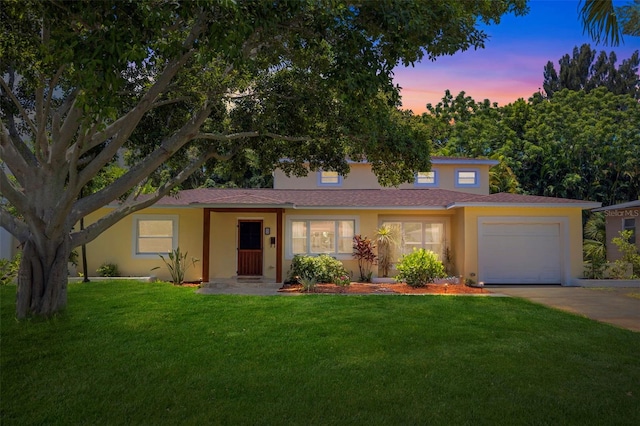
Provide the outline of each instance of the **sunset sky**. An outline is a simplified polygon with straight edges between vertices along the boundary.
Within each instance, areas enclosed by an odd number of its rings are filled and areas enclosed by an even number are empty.
[[[527,99],[542,87],[544,66],[550,59],[559,71],[558,60],[565,54],[572,54],[574,47],[587,43],[599,51],[615,51],[618,59],[618,64],[630,57],[635,50],[640,50],[640,37],[625,36],[623,43],[616,47],[597,45],[583,31],[578,15],[578,1],[568,0],[533,0],[529,2],[530,11],[527,15],[518,17],[511,15],[504,16],[498,25],[483,27],[489,36],[484,49],[456,53],[454,56],[440,57],[434,63],[426,59],[412,68],[396,67],[394,82],[401,86],[403,109],[410,109],[415,113],[425,112],[427,103],[437,104],[448,88],[455,97],[461,90],[479,102],[487,98],[501,105],[508,104],[520,98]],[[616,0],[615,4],[625,4]]]

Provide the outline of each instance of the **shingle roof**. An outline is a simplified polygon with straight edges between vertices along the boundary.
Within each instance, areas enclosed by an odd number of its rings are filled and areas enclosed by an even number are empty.
[[[446,209],[466,206],[481,205],[509,206],[514,205],[554,205],[593,208],[600,204],[577,200],[503,193],[488,195],[479,195],[440,189],[321,189],[313,190],[208,188],[181,191],[175,196],[164,197],[156,203],[156,206],[229,207],[248,207],[315,208],[331,208],[344,209],[348,208],[373,209]]]
[[[599,208],[598,209],[594,209],[595,212],[613,210],[631,208],[636,207],[640,207],[640,200],[637,200],[633,201],[617,204]]]

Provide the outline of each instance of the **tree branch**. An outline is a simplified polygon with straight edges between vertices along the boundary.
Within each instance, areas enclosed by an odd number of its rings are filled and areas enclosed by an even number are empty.
[[[3,208],[0,208],[0,227],[5,229],[17,239],[20,243],[24,243],[27,239],[30,233],[28,226],[23,222],[16,218]]]
[[[190,100],[191,98],[187,96],[184,96],[173,99],[169,99],[167,100],[154,102],[151,108],[156,108],[158,107],[167,105],[181,102]]]
[[[17,107],[19,111],[23,121],[29,126],[34,136],[38,133],[34,122],[30,119],[29,115],[23,107],[22,105],[14,94],[12,90],[6,82],[3,76],[0,80],[0,84],[9,98],[10,98],[13,104]]]
[[[262,136],[268,137],[274,139],[278,139],[291,142],[309,141],[311,138],[307,136],[296,137],[281,135],[269,132],[262,133],[255,131],[249,131],[245,132],[242,132],[230,134],[212,133],[198,133],[194,139],[205,139],[223,141],[234,140],[244,138],[250,138]]]
[[[113,183],[100,191],[78,201],[73,211],[72,216],[74,222],[121,196],[154,171],[183,146],[194,138],[197,132],[211,112],[211,106],[207,105],[194,117],[175,133],[166,140],[142,161],[130,168],[128,172],[119,178]],[[95,159],[80,173],[77,185],[83,185],[96,174],[84,174],[95,167]],[[98,160],[102,153],[97,156]]]
[[[114,210],[88,226],[83,230],[71,234],[71,247],[73,248],[89,242],[93,240],[110,227],[126,216],[135,212],[141,210],[154,204],[163,197],[167,195],[173,188],[181,183],[185,180],[205,163],[209,159],[216,155],[213,147],[204,154],[195,159],[184,169],[173,178],[164,184],[152,195],[146,196],[142,199],[137,199],[137,196],[130,198]]]
[[[24,156],[22,154],[21,149],[28,150],[28,149],[20,139],[16,140],[10,136],[8,129],[5,127],[4,122],[0,121],[1,132],[0,135],[0,156],[14,176],[17,178],[21,185],[26,186],[25,179],[29,176],[29,172],[33,175],[38,169],[33,167],[34,165],[25,160]],[[14,144],[18,142],[18,147]]]

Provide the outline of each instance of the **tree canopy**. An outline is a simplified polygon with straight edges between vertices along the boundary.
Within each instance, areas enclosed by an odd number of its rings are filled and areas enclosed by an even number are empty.
[[[347,173],[346,157],[368,157],[383,184],[397,184],[410,178],[415,170],[428,170],[430,149],[420,124],[402,119],[395,110],[400,96],[392,81],[393,68],[483,45],[487,35],[477,27],[480,22],[497,22],[505,12],[525,13],[525,0],[431,2],[401,0],[360,3],[306,0],[260,1],[172,1],[160,0],[76,2],[4,0],[0,9],[0,19],[6,27],[0,34],[2,124],[0,138],[2,195],[21,216],[12,216],[4,206],[0,211],[0,223],[25,245],[18,283],[17,316],[32,314],[49,315],[66,305],[66,260],[71,249],[89,241],[128,214],[150,205],[210,160],[231,161],[249,151],[260,168],[282,167],[287,173],[304,173],[303,161],[315,169],[321,167]],[[125,149],[136,161],[121,176],[97,191],[79,199],[82,189]],[[81,230],[72,228],[79,219],[118,199],[118,204],[110,213]],[[178,171],[166,164],[171,158],[180,159]],[[138,197],[149,184],[155,189],[146,197]]]
[[[448,90],[437,105],[427,105],[428,113],[421,115],[425,125],[437,130],[433,143],[438,154],[471,157],[488,157],[501,161],[491,172],[491,192],[521,192],[526,194],[583,199],[602,202],[606,205],[638,199],[640,195],[640,106],[638,100],[638,55],[637,51],[617,69],[609,62],[607,72],[598,74],[598,61],[590,67],[596,52],[586,45],[574,50],[574,59],[565,62],[571,69],[560,74],[567,75],[565,87],[558,86],[545,97],[535,93],[528,101],[521,99],[502,107],[487,100],[477,102],[463,92],[454,97]],[[603,74],[617,76],[625,75],[626,84],[611,84],[621,80],[603,78]],[[545,89],[548,77],[548,67],[544,67]],[[602,52],[599,58],[610,58],[614,55]]]

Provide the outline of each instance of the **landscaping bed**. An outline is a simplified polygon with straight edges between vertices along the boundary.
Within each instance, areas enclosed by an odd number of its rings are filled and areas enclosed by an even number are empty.
[[[367,294],[487,294],[488,292],[482,288],[476,288],[458,284],[428,284],[423,287],[412,287],[404,283],[351,283],[349,286],[341,287],[334,284],[319,284],[308,293],[324,293]],[[304,292],[301,284],[286,284],[278,290],[279,292],[298,293]]]

